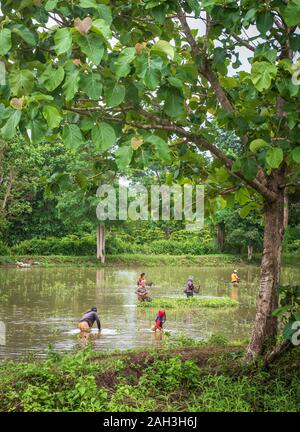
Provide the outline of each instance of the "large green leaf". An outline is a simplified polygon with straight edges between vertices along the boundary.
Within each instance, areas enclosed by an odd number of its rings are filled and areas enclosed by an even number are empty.
[[[63,88],[66,100],[68,101],[72,100],[74,96],[77,92],[79,87],[79,82],[80,78],[79,74],[79,70],[76,69],[68,73],[64,83]]]
[[[83,35],[79,34],[76,40],[81,50],[88,58],[90,60],[95,64],[98,65],[101,61],[103,57],[104,51],[103,43],[101,39],[97,35],[92,33],[87,33],[89,34]]]
[[[72,45],[72,39],[70,31],[68,28],[64,27],[57,30],[54,36],[55,48],[56,51],[58,55],[60,55],[65,53],[71,49]]]
[[[123,171],[128,167],[131,161],[133,153],[133,150],[131,146],[122,146],[117,149],[115,153],[116,157],[116,162],[119,169]]]
[[[75,149],[79,147],[83,143],[83,139],[81,131],[79,127],[75,124],[67,124],[69,125],[65,125],[63,129],[63,133],[62,137],[64,142],[67,147],[71,149]]]
[[[112,72],[117,76],[117,78],[125,77],[129,74],[131,70],[130,63],[134,60],[136,56],[136,52],[135,48],[125,48],[115,61],[113,63],[111,67]]]
[[[115,132],[112,126],[111,127],[108,123],[102,122],[93,127],[92,132],[92,140],[96,148],[101,151],[105,151],[112,147],[115,142],[116,138]]]
[[[262,35],[264,35],[272,28],[273,22],[273,17],[271,13],[269,12],[262,12],[258,14],[256,23],[257,27],[257,28]]]
[[[32,90],[34,85],[34,76],[31,71],[30,71],[26,69],[22,70],[13,70],[9,75],[8,81],[13,95],[20,96],[26,95],[31,93]]]
[[[19,110],[14,110],[9,108],[9,111],[11,114],[8,119],[4,126],[1,129],[1,133],[3,137],[3,138],[8,140],[14,137],[17,131],[16,129],[20,121],[21,117],[21,111]]]
[[[292,157],[295,162],[299,164],[300,164],[300,146],[299,146],[295,148],[294,148],[292,152]]]
[[[256,139],[251,142],[249,147],[251,151],[251,152],[255,153],[259,150],[263,148],[269,147],[271,145],[264,140],[262,139]]]
[[[37,39],[34,33],[28,28],[25,25],[21,24],[15,24],[11,26],[11,30],[13,34],[14,33],[24,40],[28,45],[33,47],[34,46],[36,45]]]
[[[258,167],[256,162],[254,159],[248,158],[244,160],[243,159],[241,166],[241,170],[247,180],[253,180],[256,176],[258,171]]]
[[[157,88],[160,83],[161,79],[161,72],[163,65],[163,60],[157,56],[153,57],[149,57],[145,55],[141,55],[137,57],[136,65],[136,69],[138,77],[142,79],[144,84],[151,90]]]
[[[101,18],[94,21],[93,20],[92,30],[97,34],[101,35],[105,40],[109,42],[110,41],[112,37],[112,33],[110,27],[105,20]]]
[[[59,126],[62,119],[62,117],[60,113],[56,107],[55,106],[47,105],[43,107],[43,115],[46,120],[50,129],[55,128]]]
[[[169,150],[168,143],[160,137],[156,135],[150,135],[145,137],[145,142],[148,142],[154,145],[156,149],[156,152],[159,158],[165,161],[169,161],[170,159],[170,154]]]
[[[267,163],[270,168],[278,168],[283,160],[283,151],[282,149],[278,147],[273,147],[275,148],[272,148],[267,151],[266,158]]]
[[[101,75],[97,73],[92,72],[87,75],[82,75],[81,77],[81,81],[82,85],[81,86],[82,90],[92,99],[96,100],[99,99],[102,93],[102,88],[103,88]]]
[[[164,40],[159,40],[158,42],[154,44],[151,48],[151,51],[162,53],[172,60],[174,59],[175,54],[175,50],[170,44],[170,43]]]
[[[48,65],[44,72],[42,74],[40,78],[40,82],[44,85],[47,90],[51,92],[57,88],[62,82],[65,74],[64,69],[61,65],[57,69],[49,65]]]
[[[2,56],[6,54],[11,48],[11,32],[9,29],[5,28],[0,31],[0,55]]]
[[[263,62],[255,62],[252,66],[251,72],[251,76],[250,76],[253,83],[259,92],[260,91],[267,90],[271,85],[273,79],[275,79],[277,73],[277,69],[276,65],[270,63],[265,61],[261,61]]]
[[[33,144],[38,144],[43,141],[44,138],[47,132],[47,124],[39,117],[35,117],[34,119],[30,120],[28,124],[27,125],[27,129],[30,129],[30,138]]]
[[[282,13],[284,19],[286,23],[289,27],[298,26],[300,25],[300,4],[299,0],[292,0],[294,1],[290,1],[286,7],[285,6]]]
[[[126,89],[125,91],[125,86],[120,84],[115,83],[105,87],[104,92],[106,105],[109,107],[114,107],[119,105],[124,101],[125,95]]]
[[[181,117],[184,112],[184,99],[181,94],[179,90],[172,88],[167,91],[167,93],[164,106],[164,110],[168,116],[173,117],[171,118]]]

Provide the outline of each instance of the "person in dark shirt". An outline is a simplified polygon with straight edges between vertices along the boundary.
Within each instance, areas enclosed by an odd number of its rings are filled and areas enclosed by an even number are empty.
[[[188,280],[187,285],[185,291],[187,298],[192,297],[193,297],[194,293],[194,288],[193,279],[190,277]]]
[[[87,311],[80,320],[79,323],[79,328],[82,336],[83,336],[88,339],[88,334],[90,331],[95,321],[96,321],[98,328],[99,334],[101,331],[101,325],[99,317],[97,313],[97,308],[92,306],[91,310]]]

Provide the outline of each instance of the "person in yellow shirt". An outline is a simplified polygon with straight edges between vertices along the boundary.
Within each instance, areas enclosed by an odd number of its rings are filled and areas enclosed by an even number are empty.
[[[239,284],[240,279],[237,273],[237,269],[236,271],[235,269],[231,275],[231,280],[232,286],[237,287],[238,287],[238,282]]]

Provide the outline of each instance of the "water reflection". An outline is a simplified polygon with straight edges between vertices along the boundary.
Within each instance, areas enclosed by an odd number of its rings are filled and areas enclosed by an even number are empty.
[[[24,269],[0,268],[0,320],[4,323],[6,332],[5,345],[0,347],[0,357],[20,357],[31,353],[45,357],[49,343],[57,350],[69,350],[78,345],[78,321],[84,311],[93,306],[97,306],[103,328],[100,338],[95,338],[92,332],[93,343],[97,350],[123,349],[153,345],[159,347],[163,341],[153,335],[150,330],[155,318],[156,310],[150,309],[142,310],[136,307],[135,285],[137,277],[142,271],[146,272],[147,277],[155,282],[155,286],[151,288],[151,297],[164,296],[184,296],[183,290],[188,277],[192,275],[196,284],[200,285],[199,295],[220,297],[228,296],[239,301],[240,305],[235,309],[202,309],[196,315],[186,312],[167,310],[168,319],[164,328],[173,335],[184,334],[190,337],[201,339],[209,338],[214,333],[221,333],[229,339],[248,338],[254,316],[259,283],[259,268],[252,266],[238,268],[241,281],[238,288],[232,287],[230,280],[232,266],[179,268],[163,266],[162,267],[129,269],[117,268],[94,269],[70,268],[40,268]],[[300,270],[295,267],[286,267],[282,274],[283,283],[298,283],[300,278]]]

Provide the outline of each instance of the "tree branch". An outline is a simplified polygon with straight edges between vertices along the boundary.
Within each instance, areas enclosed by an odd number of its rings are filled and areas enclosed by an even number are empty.
[[[193,36],[189,26],[186,19],[184,12],[180,9],[177,15],[182,27],[184,33],[188,41],[191,48],[192,53],[195,57],[200,56],[202,60],[198,67],[199,73],[208,80],[216,94],[218,100],[221,105],[225,110],[229,112],[233,112],[234,108],[232,104],[221,86],[217,77],[214,72],[210,69],[209,63],[206,57],[206,53],[200,48]]]

